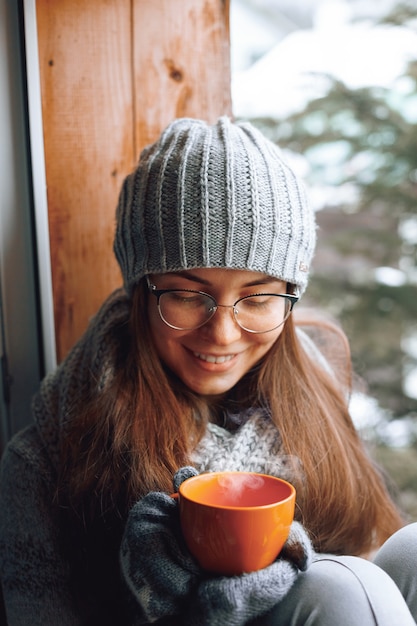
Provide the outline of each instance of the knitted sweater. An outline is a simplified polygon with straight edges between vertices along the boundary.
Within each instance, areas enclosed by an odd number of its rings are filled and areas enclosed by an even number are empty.
[[[9,443],[2,460],[0,491],[0,573],[10,626],[95,626],[133,624],[134,608],[120,569],[119,550],[126,520],[102,520],[82,533],[71,525],[66,511],[56,505],[55,497],[59,444],[72,415],[76,413],[92,381],[99,386],[104,385],[112,370],[109,347],[114,339],[114,329],[128,320],[129,304],[124,292],[116,291],[111,295],[91,322],[87,331],[55,373],[45,379],[33,403],[34,424],[16,435]],[[243,469],[278,474],[288,479],[288,459],[282,454],[279,434],[266,415],[258,411],[238,417],[240,424],[232,433],[218,426],[210,425],[195,454],[195,464],[198,470]]]

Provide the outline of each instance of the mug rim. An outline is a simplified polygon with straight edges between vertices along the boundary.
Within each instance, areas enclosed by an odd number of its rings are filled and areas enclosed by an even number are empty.
[[[275,476],[259,472],[227,470],[212,472],[205,472],[188,478],[183,481],[178,489],[178,495],[189,502],[210,508],[229,510],[246,510],[250,511],[259,510],[264,510],[287,502],[296,496],[296,489],[290,482],[282,478]],[[242,475],[257,476],[280,483],[289,488],[289,492],[287,496],[271,503],[246,506],[218,504],[212,504],[204,502],[188,495],[184,491],[189,487],[191,482],[197,482],[203,476],[208,476],[213,477],[225,475],[235,475],[237,474]],[[172,494],[176,496],[177,494]]]

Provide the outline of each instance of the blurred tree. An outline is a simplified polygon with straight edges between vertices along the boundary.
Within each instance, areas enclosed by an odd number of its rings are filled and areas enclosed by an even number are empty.
[[[339,318],[351,341],[353,361],[357,372],[368,382],[370,392],[394,418],[417,418],[417,389],[407,395],[404,383],[406,373],[417,366],[417,356],[412,341],[417,342],[417,124],[417,61],[412,61],[392,88],[372,87],[352,89],[331,76],[319,76],[320,80],[327,81],[326,95],[309,102],[304,110],[285,119],[262,118],[251,120],[281,146],[306,156],[310,171],[307,178],[312,185],[327,191],[327,202],[317,215],[319,227],[319,244],[306,304],[320,305]],[[381,21],[386,24],[410,26],[417,20],[417,8],[414,3],[403,3]]]

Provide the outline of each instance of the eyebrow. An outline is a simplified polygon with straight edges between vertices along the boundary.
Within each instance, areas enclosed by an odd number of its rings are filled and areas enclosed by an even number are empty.
[[[191,272],[186,274],[181,272],[171,272],[170,274],[195,282],[197,282],[208,287],[212,286],[211,282],[196,275]],[[263,285],[275,282],[283,282],[278,279],[273,277],[263,277],[265,278],[260,278],[241,285],[242,289],[243,288],[258,286]]]

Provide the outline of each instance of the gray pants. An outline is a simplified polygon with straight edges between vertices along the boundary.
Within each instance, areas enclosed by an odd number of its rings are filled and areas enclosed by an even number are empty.
[[[287,596],[266,616],[257,620],[252,624],[267,626],[415,626],[417,619],[417,522],[407,526],[396,533],[380,548],[373,562],[358,557],[325,555],[319,557],[305,573],[301,573],[297,581]]]

